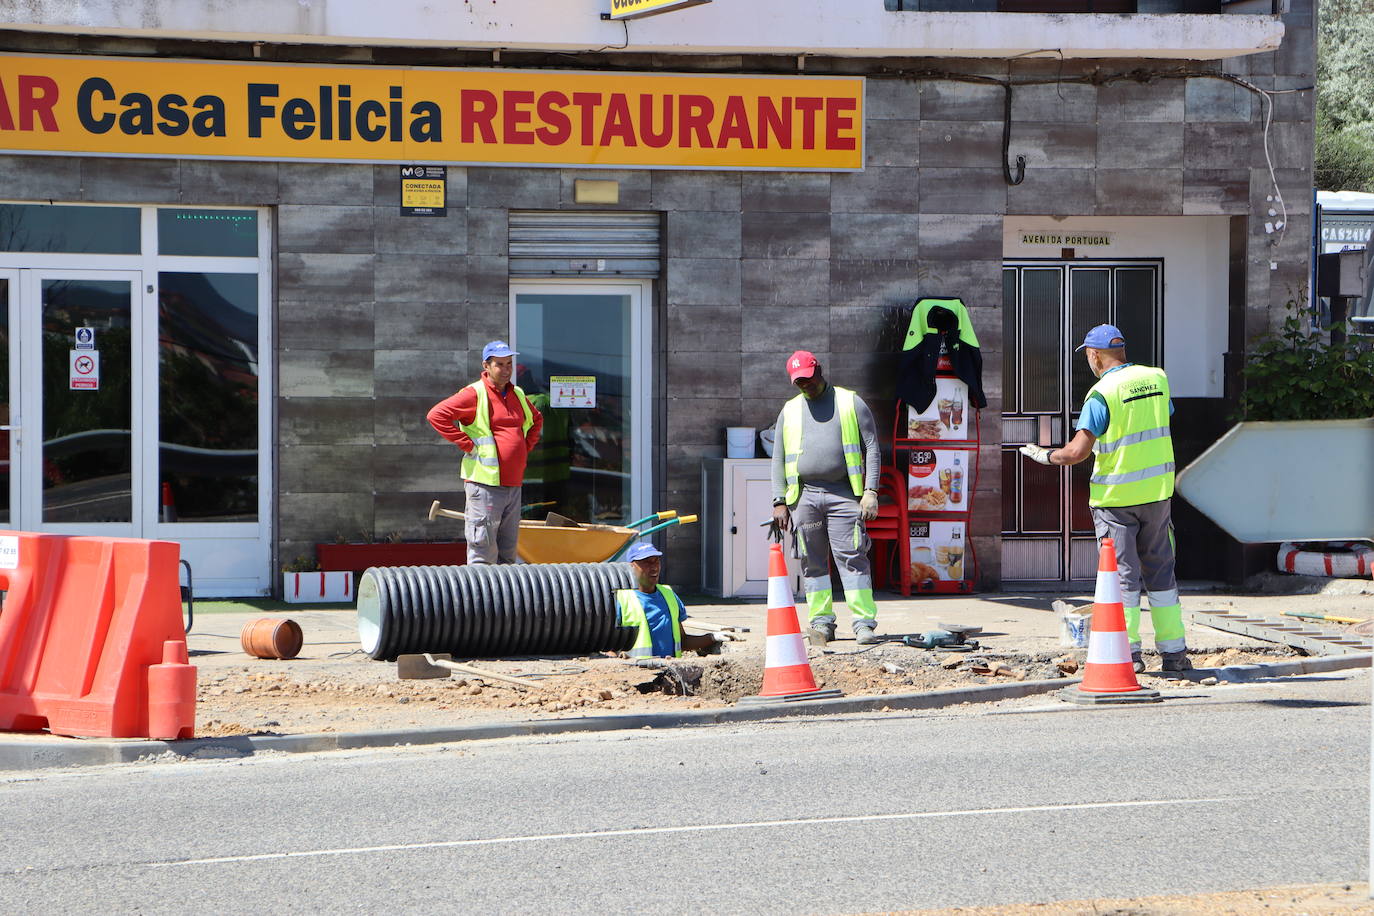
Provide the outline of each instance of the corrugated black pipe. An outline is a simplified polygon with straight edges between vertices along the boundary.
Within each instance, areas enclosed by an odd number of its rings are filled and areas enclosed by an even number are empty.
[[[400,654],[445,653],[464,658],[501,657],[517,655],[569,655],[628,650],[635,640],[636,630],[619,626],[614,591],[635,586],[630,563],[587,563],[454,566],[376,567],[364,571],[357,589],[358,630],[362,647],[373,659],[392,661]]]

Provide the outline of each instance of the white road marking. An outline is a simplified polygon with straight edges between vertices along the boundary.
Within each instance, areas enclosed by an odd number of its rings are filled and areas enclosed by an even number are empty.
[[[419,843],[295,851],[144,863],[153,868],[216,864],[384,852],[465,847],[648,835],[884,821],[971,816],[977,816],[1179,805],[1205,805],[1241,800],[1236,797],[1146,800],[992,808],[790,819],[752,822],[636,828],[568,833],[498,837]]]

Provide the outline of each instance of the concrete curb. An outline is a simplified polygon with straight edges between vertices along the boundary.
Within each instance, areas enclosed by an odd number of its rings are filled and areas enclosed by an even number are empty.
[[[1054,692],[1080,683],[1080,678],[1011,682],[915,693],[774,703],[663,713],[579,717],[448,727],[333,734],[235,736],[170,742],[136,739],[78,739],[39,735],[17,740],[0,740],[0,771],[132,763],[169,754],[186,759],[240,758],[268,752],[291,753],[449,743],[512,737],[710,725],[777,720],[792,717],[864,713],[888,710],[931,710],[967,703],[986,703]],[[1308,658],[1267,664],[1242,665],[1180,673],[1191,681],[1212,676],[1228,681],[1253,681],[1261,678],[1292,676],[1371,666],[1372,654]]]

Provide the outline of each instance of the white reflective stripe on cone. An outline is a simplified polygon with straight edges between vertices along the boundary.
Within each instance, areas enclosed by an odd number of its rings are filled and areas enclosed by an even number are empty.
[[[779,608],[794,607],[794,597],[788,579],[781,577],[770,577],[768,584],[768,608]]]
[[[770,636],[766,637],[766,666],[770,668],[800,665],[809,665],[806,646],[800,633]]]
[[[1118,664],[1130,661],[1130,649],[1127,635],[1124,631],[1092,631],[1087,656],[1087,664]]]
[[[1118,604],[1122,602],[1119,574],[1114,571],[1099,572],[1096,582],[1094,600],[1096,604]]]

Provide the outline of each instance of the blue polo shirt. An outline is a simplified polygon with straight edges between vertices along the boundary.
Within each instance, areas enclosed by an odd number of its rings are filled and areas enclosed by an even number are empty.
[[[1095,392],[1090,392],[1075,428],[1080,430],[1085,429],[1091,432],[1095,437],[1100,438],[1105,434],[1110,422],[1109,408],[1101,395]],[[1107,370],[1104,376],[1134,364],[1126,363]],[[1169,407],[1169,412],[1172,417],[1174,411],[1174,404],[1170,398]]]
[[[641,603],[650,632],[652,643],[652,655],[657,656],[671,657],[675,655],[676,647],[673,635],[672,620],[668,603],[662,592],[656,589],[653,594],[646,594],[638,589],[633,589],[634,593]],[[678,625],[688,617],[684,605]]]

